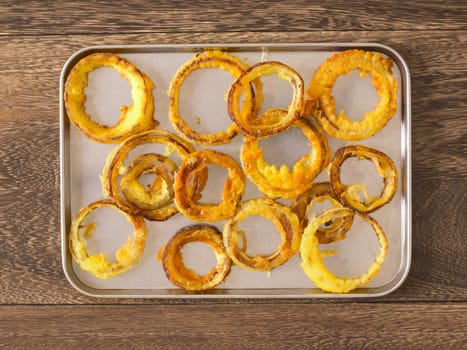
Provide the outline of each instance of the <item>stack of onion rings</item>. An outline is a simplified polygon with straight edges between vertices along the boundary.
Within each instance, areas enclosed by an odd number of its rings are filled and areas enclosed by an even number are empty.
[[[391,72],[392,61],[370,52],[351,50],[334,55],[319,67],[312,79],[308,91],[309,100],[305,102],[303,80],[297,72],[280,62],[261,62],[251,67],[227,52],[209,50],[197,55],[178,70],[169,87],[169,119],[180,137],[163,130],[147,130],[159,125],[154,119],[153,83],[127,61],[115,55],[103,53],[92,54],[77,63],[68,76],[64,97],[66,109],[72,123],[89,138],[104,143],[121,143],[108,155],[101,178],[103,193],[111,199],[95,202],[81,209],[73,221],[69,235],[72,257],[83,269],[101,278],[108,278],[126,271],[137,263],[144,248],[146,233],[143,217],[150,220],[166,220],[179,211],[191,220],[210,222],[226,220],[222,236],[215,227],[207,225],[192,225],[179,230],[161,250],[163,267],[168,279],[175,285],[190,291],[200,291],[213,288],[225,279],[233,261],[237,266],[256,271],[269,271],[285,263],[300,250],[303,269],[316,285],[326,291],[343,294],[364,285],[379,271],[387,253],[387,239],[380,225],[367,214],[391,201],[397,189],[397,170],[391,159],[383,153],[365,146],[349,146],[339,149],[330,164],[331,151],[321,126],[332,136],[348,140],[360,140],[375,134],[390,120],[397,107],[396,94],[397,84]],[[234,121],[226,130],[213,134],[200,134],[191,129],[179,114],[179,90],[185,78],[196,69],[218,68],[228,71],[235,79],[228,92],[227,107],[230,118]],[[379,238],[380,250],[375,262],[364,275],[353,278],[336,277],[324,267],[323,256],[330,255],[330,251],[320,251],[317,245],[331,243],[345,238],[356,216],[370,223]],[[101,66],[114,68],[131,83],[134,104],[122,108],[122,114],[116,125],[110,127],[96,123],[84,110],[85,94],[88,73]],[[117,262],[111,264],[103,253],[90,256],[80,235],[81,224],[89,213],[100,206],[111,206],[124,215],[135,227],[133,244],[130,240],[116,252]],[[334,115],[335,103],[331,90],[338,76],[354,69],[359,69],[364,74],[370,73],[380,99],[376,109],[359,122],[350,122],[343,111]],[[285,164],[279,168],[265,163],[259,141],[290,128],[299,127],[310,144],[312,151],[295,162],[292,172]],[[259,215],[272,221],[283,239],[276,251],[268,256],[249,256],[246,251],[247,242],[245,233],[238,230],[238,224],[249,215]],[[349,156],[370,159],[384,179],[384,189],[379,197],[369,197],[363,184],[343,185],[340,180],[340,166]],[[275,74],[292,84],[294,92],[288,109],[271,109],[258,116],[262,100],[261,75]],[[184,266],[181,250],[184,245],[194,241],[206,242],[214,249],[218,263],[207,275],[201,276]],[[215,205],[197,203],[206,184],[209,164],[225,167],[228,171],[221,202]],[[241,131],[245,132],[241,154],[242,170],[230,156],[210,150],[197,150],[189,143],[213,145],[226,144]],[[146,144],[166,144],[166,154],[148,153],[133,158],[129,166],[124,164],[133,148]],[[268,198],[259,198],[240,203],[245,187],[245,174]],[[308,212],[318,203],[328,199],[335,208],[325,211],[319,216],[308,219]],[[314,179],[329,164],[329,183],[313,183]],[[145,174],[156,174],[155,180],[147,188],[137,180]],[[294,199],[291,208],[275,202],[274,198]],[[174,152],[182,159],[179,167],[167,156]],[[357,192],[362,187],[366,197],[362,201]],[[319,120],[319,125],[307,115],[312,114]],[[87,231],[92,232],[93,224],[88,224]]]
[[[127,139],[117,146],[108,156],[101,177],[104,195],[108,196],[113,199],[118,206],[129,213],[136,215],[141,215],[150,220],[162,221],[166,220],[178,212],[177,207],[170,202],[162,206],[158,205],[149,208],[136,206],[125,198],[120,192],[117,180],[120,175],[125,174],[129,169],[122,164],[132,149],[138,146],[146,144],[165,144],[168,153],[176,152],[182,160],[195,150],[192,146],[175,135],[163,130],[151,130],[135,135]],[[195,200],[200,199],[200,194],[207,180],[207,171],[200,171],[195,181],[187,186],[187,196]]]

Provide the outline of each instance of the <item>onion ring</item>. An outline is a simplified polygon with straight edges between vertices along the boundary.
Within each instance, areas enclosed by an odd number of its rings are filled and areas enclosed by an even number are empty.
[[[175,175],[174,180],[175,203],[179,211],[187,217],[195,221],[213,222],[227,219],[234,215],[238,204],[243,194],[245,187],[245,177],[239,165],[228,155],[209,150],[200,150],[189,155],[183,160]],[[195,200],[189,196],[188,188],[189,180],[197,179],[200,170],[207,169],[207,164],[214,164],[228,169],[228,176],[224,185],[221,202],[217,205],[209,204],[197,204]]]
[[[302,79],[298,73],[290,67],[280,62],[270,61],[256,64],[252,66],[238,77],[229,89],[228,102],[228,111],[231,118],[239,128],[249,135],[255,137],[264,137],[279,133],[284,130],[300,117],[302,116],[304,108],[304,84]],[[262,75],[268,75],[276,73],[280,78],[288,81],[292,84],[294,91],[291,103],[288,108],[287,113],[273,123],[259,123],[254,116],[252,111],[244,108],[240,109],[239,102],[244,91],[248,84],[258,79]]]
[[[176,206],[170,203],[161,207],[156,207],[151,209],[141,208],[137,207],[128,201],[120,192],[117,180],[120,175],[124,175],[128,168],[122,165],[131,150],[140,145],[149,144],[166,144],[166,153],[176,152],[182,160],[195,150],[191,145],[175,135],[163,130],[155,129],[138,134],[128,138],[111,151],[107,157],[101,178],[103,191],[103,194],[113,199],[119,208],[134,215],[141,215],[150,220],[164,221],[174,215],[178,212]],[[207,180],[207,171],[199,173],[194,182],[187,187],[188,196],[194,200],[198,200]]]
[[[397,189],[398,176],[395,164],[386,154],[375,149],[360,145],[351,145],[340,149],[335,153],[334,157],[329,166],[329,175],[332,188],[334,193],[339,199],[345,205],[361,212],[369,213],[374,211],[391,201],[395,194]],[[379,174],[383,177],[384,183],[384,187],[380,195],[377,197],[368,196],[365,187],[360,184],[351,185],[347,186],[342,184],[340,180],[340,168],[343,162],[349,157],[356,157],[359,159],[367,159],[373,162]],[[363,201],[360,200],[360,196],[357,192],[358,189],[363,189],[365,197]]]
[[[317,70],[312,78],[308,91],[309,100],[307,106],[319,121],[329,135],[346,140],[361,140],[374,135],[384,127],[393,116],[397,107],[397,83],[391,71],[393,61],[389,58],[383,58],[380,54],[361,50],[348,50],[343,52],[335,54],[324,62]],[[336,80],[341,74],[346,74],[355,69],[360,70],[362,76],[370,73],[372,77],[372,83],[377,90],[380,101],[374,110],[366,114],[363,120],[353,122],[347,119],[345,112],[341,110],[337,116],[335,112],[336,104],[331,92]]]
[[[225,252],[223,245],[221,233],[214,226],[206,225],[192,225],[180,229],[169,241],[164,247],[162,255],[162,262],[165,273],[167,277],[173,284],[190,291],[200,291],[213,288],[223,281],[230,271],[231,265],[231,261]],[[202,242],[208,244],[213,250],[218,264],[213,268],[205,275],[200,275],[185,266],[181,250],[183,246],[191,242]]]
[[[246,201],[242,203],[235,216],[228,220],[224,225],[223,234],[224,245],[227,253],[235,264],[247,269],[259,271],[270,271],[276,267],[283,264],[298,252],[301,236],[301,232],[298,217],[290,208],[275,202],[271,199],[267,198],[259,198]],[[246,254],[246,243],[244,241],[242,248],[238,247],[238,237],[240,236],[243,241],[245,240],[242,231],[238,231],[237,225],[248,216],[257,214],[269,220],[275,225],[279,232],[282,239],[280,244],[276,251],[268,256],[258,256],[252,257]]]
[[[80,209],[80,210],[72,221],[69,236],[69,245],[72,256],[75,261],[82,269],[91,273],[98,278],[106,279],[120,274],[134,267],[138,262],[144,250],[147,232],[143,218],[138,216],[134,216],[125,212],[120,209],[110,200],[100,200]],[[130,236],[127,241],[115,254],[116,262],[110,262],[104,252],[94,255],[89,255],[87,250],[86,243],[81,240],[80,233],[81,224],[92,211],[102,206],[106,206],[116,210],[124,216],[134,227],[134,239],[133,243]],[[94,224],[90,223],[87,227],[85,236],[89,236],[94,228]]]
[[[282,165],[279,169],[274,165],[270,165],[265,162],[263,155],[263,151],[259,146],[259,139],[246,135],[243,138],[244,143],[242,147],[240,156],[243,168],[246,175],[266,196],[273,198],[295,198],[311,188],[312,182],[315,178],[329,162],[330,156],[330,151],[327,139],[321,129],[312,119],[300,118],[295,121],[292,126],[300,129],[308,141],[311,147],[311,151],[296,161],[291,171],[286,165]],[[259,123],[277,119],[281,115],[287,112],[282,109],[274,109],[267,112],[258,118]]]
[[[235,78],[239,77],[249,66],[236,57],[226,52],[215,50],[213,51],[206,51],[198,54],[193,58],[181,66],[171,81],[168,93],[170,98],[169,113],[169,118],[174,128],[180,136],[188,141],[198,144],[212,145],[216,145],[228,143],[240,131],[234,122],[224,131],[212,134],[202,134],[195,131],[180,117],[179,108],[179,96],[180,88],[185,78],[194,71],[198,69],[211,68],[219,68],[229,72]],[[261,102],[261,95],[255,96],[255,92],[251,86],[247,89],[243,107],[247,110],[258,108]],[[261,84],[258,80],[254,82],[257,92],[261,93]]]
[[[327,200],[335,207],[340,208],[344,207],[335,196],[332,190],[331,184],[328,182],[324,182],[320,183],[314,183],[310,190],[309,190],[298,197],[291,207],[293,211],[297,214],[300,220],[301,227],[304,229],[308,223],[308,214],[314,205]],[[339,217],[330,223],[329,227],[319,227],[316,234],[320,244],[326,244],[338,241],[344,239],[347,231],[351,228],[353,221],[353,216],[348,216],[344,217]]]
[[[68,76],[65,85],[64,100],[68,117],[74,126],[85,135],[92,140],[103,143],[119,143],[131,135],[137,133],[156,127],[159,123],[153,119],[154,109],[154,103],[152,92],[154,85],[146,75],[138,70],[135,66],[128,61],[116,55],[109,53],[93,53],[83,58],[73,67]],[[112,126],[103,125],[95,121],[86,113],[84,105],[86,100],[86,96],[84,90],[88,84],[88,74],[92,71],[101,67],[109,67],[114,69],[124,78],[130,83],[133,102],[130,106],[121,106],[121,114],[116,124]]]
[[[170,158],[158,154],[148,153],[137,157],[133,159],[130,166],[127,171],[122,177],[120,184],[120,188],[123,194],[129,203],[139,208],[146,209],[152,209],[159,208],[167,204],[172,200],[174,195],[173,190],[173,176],[177,166]],[[158,175],[148,189],[136,180],[143,175],[152,173]]]
[[[380,268],[386,257],[388,246],[387,238],[383,230],[376,220],[367,215],[348,208],[334,208],[326,211],[319,216],[312,219],[304,231],[300,247],[300,255],[302,259],[301,266],[309,278],[320,288],[326,291],[334,293],[346,293],[352,290],[360,287],[366,284],[379,272]],[[331,220],[336,216],[345,217],[350,215],[354,215],[371,224],[378,238],[380,249],[379,253],[376,257],[374,262],[364,275],[356,277],[351,277],[347,278],[335,276],[325,266],[323,260],[323,256],[330,255],[330,251],[320,251],[318,244],[319,242],[316,233],[321,225]]]

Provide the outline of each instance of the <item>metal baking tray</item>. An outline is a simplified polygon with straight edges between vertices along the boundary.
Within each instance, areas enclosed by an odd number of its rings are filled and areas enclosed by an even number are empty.
[[[193,298],[313,298],[376,297],[390,293],[400,286],[408,274],[411,257],[411,111],[409,70],[402,57],[390,47],[371,43],[337,43],[303,44],[281,44],[150,45],[96,46],[85,48],[72,55],[64,65],[60,79],[60,126],[61,240],[63,269],[71,285],[84,294],[95,297]],[[168,281],[156,256],[163,244],[180,228],[191,222],[179,214],[164,222],[147,222],[148,238],[143,256],[135,268],[108,280],[101,280],[82,270],[73,262],[69,251],[67,234],[72,218],[80,208],[103,197],[99,177],[107,154],[116,145],[105,145],[90,141],[71,127],[63,103],[64,83],[70,70],[78,60],[93,52],[112,52],[128,59],[149,76],[156,86],[153,92],[156,106],[155,118],[160,121],[160,128],[174,132],[168,120],[168,98],[166,93],[170,80],[179,67],[196,53],[208,48],[220,48],[230,51],[251,65],[259,61],[272,60],[281,61],[291,66],[301,74],[307,87],[314,71],[326,58],[336,52],[356,48],[377,52],[392,58],[394,62],[393,72],[398,82],[398,111],[384,129],[371,138],[358,142],[350,142],[329,138],[332,151],[350,143],[365,144],[379,149],[388,154],[396,163],[399,174],[399,183],[396,195],[390,203],[371,214],[381,224],[387,235],[389,244],[388,256],[379,273],[367,286],[345,294],[327,293],[315,287],[299,266],[299,254],[270,273],[248,271],[235,266],[223,284],[212,290],[200,293],[187,292],[173,285]],[[232,122],[218,114],[225,108],[224,93],[233,79],[226,73],[212,70],[195,71],[185,82],[181,92],[181,114],[195,127],[199,124],[200,130],[218,131]],[[119,105],[132,103],[127,82],[108,67],[91,72],[86,108],[98,121],[112,123],[107,115],[119,115]],[[361,273],[371,261],[377,245],[375,235],[371,233],[351,233],[345,240],[332,244],[340,253],[327,259],[328,266],[334,272],[341,275]],[[378,98],[369,78],[360,78],[357,72],[351,72],[346,78],[339,78],[333,91],[338,108],[345,108],[348,115],[372,110]],[[113,257],[113,252],[125,241],[131,227],[115,214],[105,212],[98,214],[101,227],[92,238],[93,253],[103,250]],[[272,141],[266,140],[264,146],[266,160],[270,162],[287,162],[298,158],[297,153],[304,152],[306,145],[298,132],[288,131]],[[246,225],[253,233],[248,235],[249,248],[263,254],[273,251],[279,242],[266,222],[253,220]],[[286,83],[270,79],[265,85],[265,107],[287,106],[291,90]],[[201,273],[215,262],[208,249],[194,243],[183,252],[188,265]],[[202,191],[207,200],[214,200],[223,181],[222,174],[210,169],[209,185],[213,188]],[[237,135],[229,145],[219,146],[214,149],[231,155],[237,160],[242,137]],[[365,180],[365,174],[372,171],[351,165],[342,171],[349,173],[351,181]],[[262,196],[252,183],[247,181],[246,199]],[[326,175],[324,170],[315,181],[326,181]],[[222,231],[223,221],[215,224]],[[214,147],[196,146],[197,149]]]

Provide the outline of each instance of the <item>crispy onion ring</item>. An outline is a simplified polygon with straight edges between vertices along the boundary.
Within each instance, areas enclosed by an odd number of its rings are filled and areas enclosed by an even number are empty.
[[[346,140],[361,140],[374,135],[383,128],[395,113],[397,106],[397,82],[392,74],[391,69],[393,63],[390,58],[384,58],[378,53],[373,53],[361,50],[349,50],[336,54],[325,61],[317,70],[312,78],[308,91],[309,100],[307,104],[307,109],[316,116],[323,127],[329,135]],[[363,120],[353,122],[347,119],[345,112],[341,110],[337,116],[335,113],[336,103],[331,91],[339,75],[346,74],[355,69],[361,70],[361,76],[371,73],[372,83],[377,90],[380,101],[374,110],[366,114]]]
[[[264,137],[279,133],[284,130],[302,115],[304,108],[304,84],[302,79],[298,73],[290,67],[282,63],[273,61],[257,63],[241,74],[231,86],[229,90],[228,101],[228,109],[230,117],[237,125],[242,130],[249,135],[255,137]],[[267,122],[261,123],[255,120],[255,116],[251,110],[244,108],[240,109],[240,100],[244,91],[252,81],[258,80],[261,75],[268,75],[276,73],[280,78],[289,81],[292,85],[294,90],[292,100],[286,113],[273,122]]]
[[[263,155],[263,151],[259,145],[259,139],[246,135],[243,138],[244,143],[242,147],[240,156],[243,168],[246,175],[266,196],[273,198],[295,198],[311,188],[312,182],[315,178],[329,162],[330,156],[330,152],[327,139],[319,126],[312,119],[300,118],[295,121],[292,126],[300,129],[308,141],[311,147],[311,151],[296,161],[291,171],[286,165],[282,165],[279,169],[274,165],[270,165],[265,162]],[[258,118],[259,123],[277,119],[287,111],[281,109],[274,109],[267,112]]]
[[[194,148],[188,143],[177,136],[166,131],[156,130],[147,131],[130,137],[117,146],[114,150],[109,153],[101,176],[103,195],[111,197],[121,209],[135,215],[141,215],[150,220],[161,221],[166,220],[177,213],[178,211],[175,205],[171,203],[161,206],[157,205],[150,209],[138,207],[131,203],[120,193],[120,189],[118,185],[118,177],[125,174],[128,170],[123,163],[132,149],[138,146],[146,144],[159,144],[166,145],[166,153],[170,153],[175,152],[182,160],[187,157],[190,153],[194,152]],[[201,171],[193,182],[187,186],[188,197],[190,197],[194,200],[198,200],[201,196],[201,192],[207,180],[207,171]]]
[[[185,158],[176,172],[174,180],[175,203],[179,211],[187,217],[195,221],[213,222],[227,219],[234,215],[238,204],[243,194],[245,187],[245,177],[239,165],[228,155],[209,150],[201,150],[191,154]],[[225,182],[220,204],[197,204],[195,200],[189,196],[188,188],[190,180],[197,179],[201,170],[206,169],[208,164],[213,164],[228,169],[228,176]]]
[[[130,269],[136,265],[140,258],[144,250],[147,232],[143,218],[138,216],[134,216],[125,212],[120,209],[110,200],[100,200],[80,209],[80,210],[72,221],[69,236],[69,244],[71,253],[74,260],[82,269],[91,273],[95,276],[104,279],[110,278],[120,274]],[[116,210],[124,216],[134,226],[134,241],[129,236],[127,241],[115,254],[116,262],[110,262],[104,252],[94,255],[89,255],[87,250],[86,243],[80,237],[80,230],[82,223],[91,212],[95,209],[106,206]],[[89,237],[95,225],[91,222],[87,227],[85,236]]]
[[[243,202],[235,216],[228,220],[224,225],[223,234],[224,245],[227,253],[235,264],[247,269],[261,271],[270,271],[276,267],[283,264],[297,252],[299,248],[301,236],[301,232],[298,217],[290,208],[275,202],[271,199],[267,198],[259,198]],[[247,255],[243,232],[237,229],[238,224],[247,217],[253,215],[259,215],[269,220],[275,225],[281,236],[281,243],[275,252],[268,256],[258,256],[252,257]],[[239,235],[244,242],[242,249],[238,245]]]
[[[361,212],[369,213],[374,211],[391,201],[395,194],[397,189],[398,176],[396,167],[393,161],[384,153],[375,149],[359,145],[351,145],[340,149],[335,153],[334,157],[329,166],[329,175],[332,188],[334,193],[342,203]],[[384,187],[381,193],[378,197],[373,197],[368,195],[365,186],[357,184],[347,186],[342,184],[340,178],[340,168],[344,161],[351,157],[356,157],[359,159],[367,159],[373,162],[379,174],[383,177],[384,183]],[[358,193],[358,189],[363,190],[364,198],[362,202]]]
[[[190,74],[197,69],[212,68],[219,68],[229,72],[235,79],[248,68],[247,64],[243,62],[238,58],[226,52],[215,50],[213,51],[206,51],[202,53],[198,53],[195,57],[184,64],[177,72],[171,81],[168,93],[170,98],[169,113],[169,119],[177,133],[186,140],[197,144],[216,145],[228,143],[240,131],[234,122],[224,131],[212,134],[202,134],[195,131],[181,118],[179,111],[179,96],[180,88],[184,80]],[[247,110],[256,110],[259,106],[261,102],[261,84],[258,80],[254,82],[258,95],[255,96],[255,92],[251,86],[246,91],[243,107]]]
[[[319,216],[312,219],[304,231],[300,247],[300,255],[302,259],[301,266],[309,278],[320,288],[326,291],[334,293],[346,293],[352,290],[360,287],[366,284],[379,272],[380,268],[386,257],[388,246],[387,238],[383,230],[376,220],[363,213],[360,213],[349,208],[334,208],[326,211]],[[371,224],[378,238],[380,249],[379,254],[376,256],[375,261],[367,271],[362,276],[345,278],[336,276],[329,271],[324,264],[323,260],[323,256],[330,255],[331,251],[321,251],[318,245],[319,241],[316,233],[321,225],[331,220],[336,216],[345,217],[350,215],[355,215]]]
[[[206,225],[192,225],[180,229],[169,241],[165,246],[162,255],[162,262],[165,273],[167,277],[173,284],[190,291],[200,291],[213,288],[223,281],[230,271],[231,265],[231,261],[225,252],[223,245],[221,233],[214,226]],[[181,250],[183,246],[191,242],[202,242],[208,244],[213,250],[218,264],[205,275],[200,275],[185,266]]]
[[[308,223],[308,214],[315,204],[328,200],[334,207],[341,208],[342,205],[333,193],[331,185],[329,182],[323,182],[321,183],[314,183],[310,190],[309,190],[298,197],[291,207],[293,211],[297,214],[300,220],[301,227],[304,229]],[[351,228],[353,221],[353,216],[349,216],[343,217],[339,217],[331,222],[326,223],[325,227],[319,227],[316,234],[320,244],[325,244],[335,242],[344,239],[347,231]]]
[[[93,53],[83,58],[73,67],[68,76],[65,85],[64,100],[68,117],[75,127],[92,140],[103,143],[118,143],[133,134],[147,130],[156,127],[159,123],[153,119],[154,109],[154,103],[152,92],[154,85],[146,75],[138,70],[135,66],[126,60],[116,55],[109,53]],[[116,124],[112,126],[103,125],[95,121],[86,113],[84,105],[86,100],[86,96],[84,90],[88,84],[88,74],[92,71],[101,67],[109,67],[114,69],[124,78],[128,81],[131,86],[131,92],[133,103],[129,106],[121,106],[121,114]]]
[[[123,194],[129,203],[139,208],[146,209],[152,209],[159,208],[167,204],[173,200],[173,176],[177,166],[170,158],[159,154],[149,153],[137,157],[133,159],[130,166],[127,171],[122,177],[120,184],[120,188]],[[148,189],[137,180],[142,176],[153,173],[157,175]]]

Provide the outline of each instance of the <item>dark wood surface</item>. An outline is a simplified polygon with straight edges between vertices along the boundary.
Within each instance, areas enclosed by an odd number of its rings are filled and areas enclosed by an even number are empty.
[[[70,2],[4,1],[0,3],[0,247],[0,348],[108,348],[120,345],[124,348],[163,347],[168,349],[199,348],[260,349],[269,346],[294,349],[313,348],[417,348],[458,349],[467,348],[467,108],[467,4],[463,1],[412,1],[400,6],[396,1],[360,2],[335,1],[312,4],[308,2],[238,1],[193,5],[178,1],[151,4],[145,1],[121,2],[117,5]],[[62,272],[60,256],[59,179],[59,74],[67,58],[80,48],[96,44],[210,43],[216,42],[379,42],[395,48],[408,62],[412,78],[413,202],[413,261],[408,280],[393,294],[378,299],[346,301],[330,300],[140,300],[93,299],[79,294],[67,282]]]

